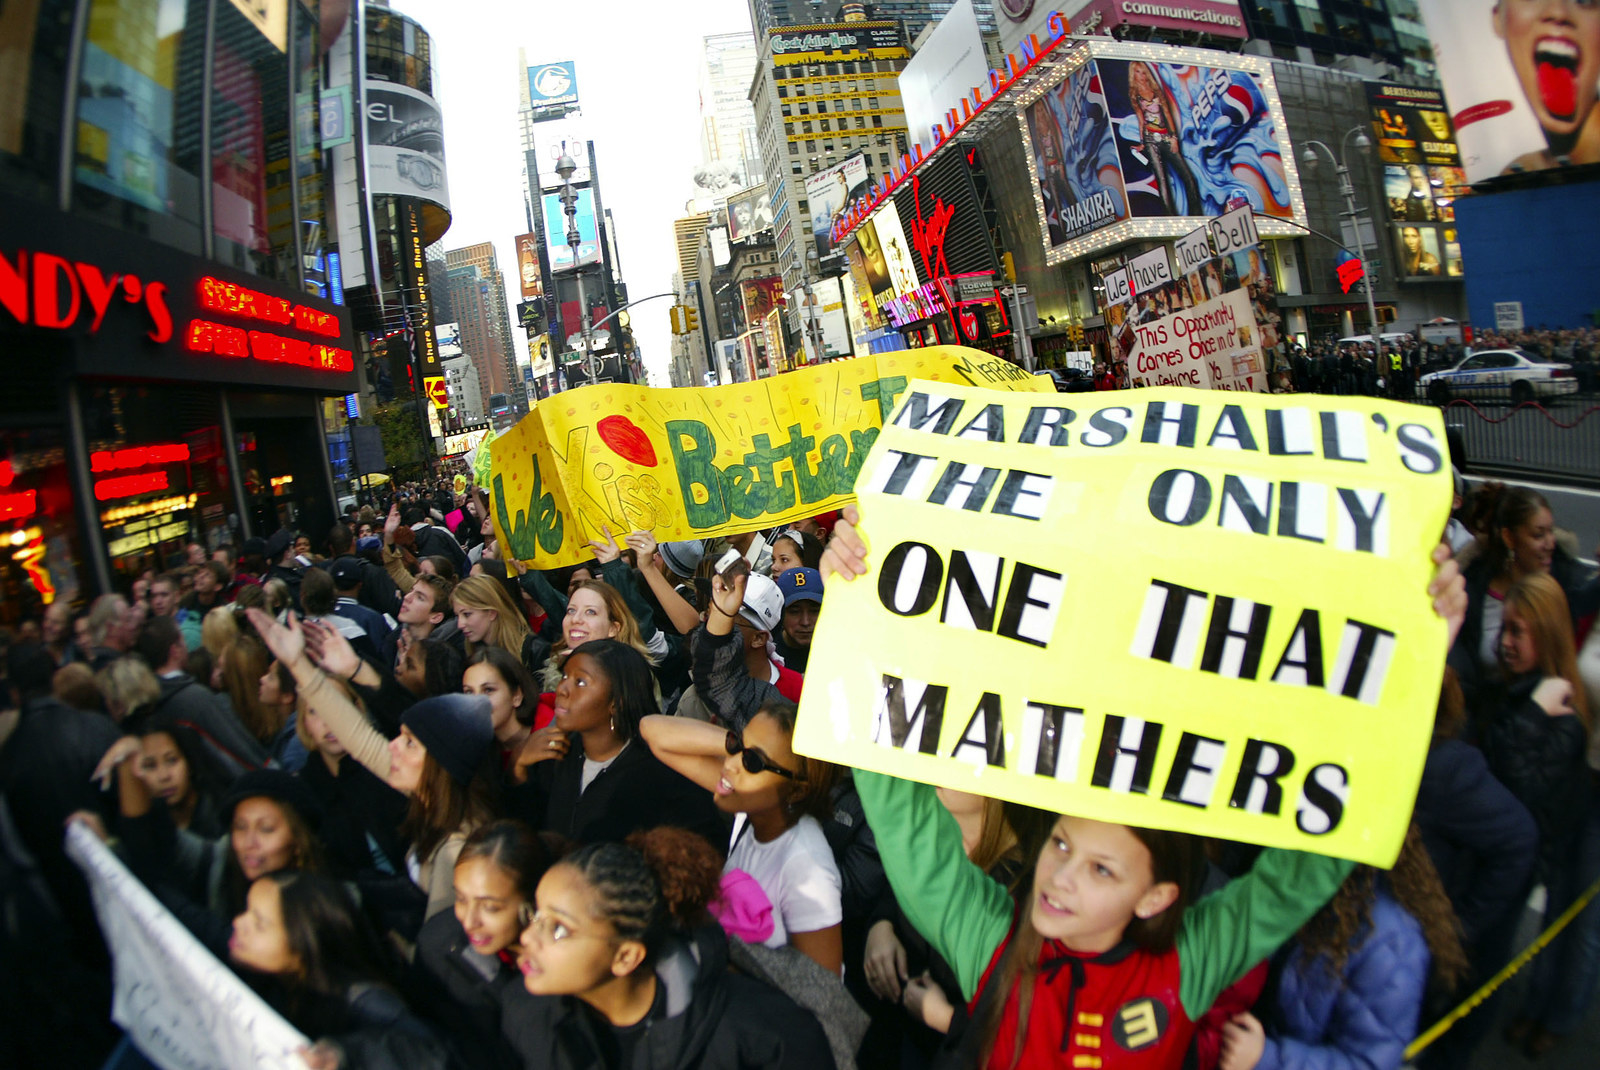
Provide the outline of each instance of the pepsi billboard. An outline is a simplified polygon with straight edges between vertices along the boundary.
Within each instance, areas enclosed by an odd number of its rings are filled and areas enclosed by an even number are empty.
[[[1021,123],[1036,174],[1035,200],[1051,264],[1140,238],[1179,237],[1208,220],[1248,205],[1264,235],[1290,234],[1295,228],[1273,222],[1305,220],[1298,176],[1270,68],[1255,58],[1195,49],[1168,48],[1169,61],[1129,57],[1124,46],[1092,44],[1093,55],[1028,105]]]

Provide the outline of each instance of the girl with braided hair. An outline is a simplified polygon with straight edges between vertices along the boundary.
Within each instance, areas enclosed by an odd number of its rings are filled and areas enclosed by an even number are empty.
[[[502,1029],[526,1067],[571,1070],[608,1067],[667,1068],[693,1066],[711,1070],[740,1067],[829,1068],[835,1064],[818,1021],[779,992],[751,978],[729,972],[725,937],[706,909],[719,887],[722,860],[703,838],[680,829],[663,827],[632,835],[624,842],[586,845],[550,868],[540,882],[520,943],[524,990],[506,992],[502,1005]]]

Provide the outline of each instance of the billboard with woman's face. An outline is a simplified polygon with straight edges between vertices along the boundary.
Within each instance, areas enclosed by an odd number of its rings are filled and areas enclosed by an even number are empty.
[[[1052,264],[1139,239],[1182,236],[1207,219],[1249,206],[1266,236],[1286,235],[1288,223],[1305,220],[1298,176],[1269,64],[1258,58],[1176,47],[1163,50],[1161,62],[1134,57],[1134,46],[1092,42],[1084,62],[1027,104],[1021,125],[1037,178],[1036,201]]]
[[[1276,126],[1261,83],[1250,72],[1225,68],[1102,58],[1097,61],[1108,106],[1132,216],[1218,216],[1247,203],[1259,217],[1292,217],[1291,197]]]
[[[1128,217],[1127,203],[1104,95],[1095,63],[1084,65],[1029,106],[1026,113],[1049,244],[1057,245]]]
[[[1421,4],[1469,182],[1477,182],[1503,174],[1600,162],[1600,4],[1592,0],[1422,0]]]

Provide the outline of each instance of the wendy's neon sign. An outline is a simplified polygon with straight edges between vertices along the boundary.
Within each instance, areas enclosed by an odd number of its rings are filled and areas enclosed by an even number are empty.
[[[70,260],[45,252],[19,250],[13,259],[0,252],[0,304],[18,323],[49,329],[65,330],[74,326],[88,313],[90,335],[99,331],[116,298],[129,305],[143,305],[150,323],[146,335],[152,342],[163,343],[173,336],[173,318],[166,301],[166,285],[160,281],[145,282],[136,274],[106,274],[94,264]]]
[[[11,258],[0,252],[0,308],[20,325],[56,331],[78,330],[96,336],[121,304],[143,307],[145,338],[160,345],[175,338],[175,319],[166,282],[142,280],[138,274],[109,272],[88,260],[70,259],[44,251],[20,249]],[[198,280],[194,296],[197,310],[219,317],[250,321],[257,330],[191,317],[178,342],[187,353],[251,359],[271,364],[290,365],[319,371],[348,373],[354,369],[352,352],[335,344],[344,332],[338,315],[207,275]],[[288,335],[264,329],[268,324],[288,330]]]

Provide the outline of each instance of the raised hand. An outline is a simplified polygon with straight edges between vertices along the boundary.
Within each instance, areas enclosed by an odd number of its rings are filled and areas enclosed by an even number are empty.
[[[292,612],[287,613],[287,623],[280,623],[260,608],[252,607],[246,610],[247,617],[271,653],[285,666],[291,666],[301,661],[306,655],[305,633],[298,615]]]
[[[589,545],[593,549],[596,560],[601,565],[619,559],[621,548],[610,531],[608,525],[602,525],[604,540],[591,540]]]
[[[628,547],[634,550],[641,565],[651,560],[657,549],[658,543],[652,532],[641,530],[636,530],[625,536],[625,542]]]
[[[347,638],[336,628],[318,621],[306,621],[304,627],[308,654],[315,663],[331,676],[348,680],[360,670],[361,661]]]
[[[819,564],[819,569],[825,582],[835,575],[848,582],[867,573],[866,559],[868,548],[856,527],[860,524],[859,512],[855,504],[843,507],[841,519],[835,523],[832,533]]]

